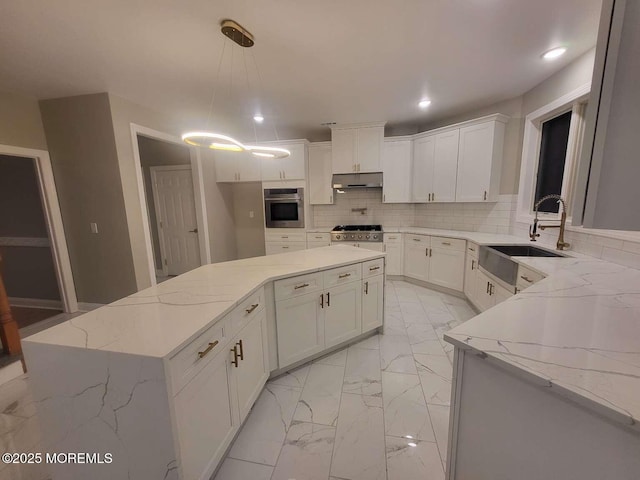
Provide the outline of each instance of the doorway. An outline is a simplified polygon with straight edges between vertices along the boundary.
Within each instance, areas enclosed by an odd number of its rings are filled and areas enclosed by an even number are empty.
[[[136,138],[144,186],[145,200],[149,226],[151,247],[155,274],[155,283],[159,283],[172,277],[194,269],[207,262],[202,258],[201,231],[202,227],[198,212],[197,194],[194,182],[193,159],[193,152],[188,146],[145,135],[138,134]]]

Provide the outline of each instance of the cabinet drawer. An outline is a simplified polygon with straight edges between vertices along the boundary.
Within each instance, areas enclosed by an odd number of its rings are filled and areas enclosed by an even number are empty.
[[[384,259],[378,259],[362,263],[362,277],[366,278],[384,273]]]
[[[468,241],[467,244],[467,254],[477,259],[478,255],[479,247],[478,245],[472,242]]]
[[[233,336],[249,322],[253,318],[259,314],[265,307],[264,292],[264,288],[260,288],[260,289],[241,302],[239,306],[231,313],[229,321],[229,337]]]
[[[265,242],[306,242],[306,232],[297,232],[269,233],[269,232],[265,234]]]
[[[362,276],[362,272],[361,263],[350,265],[329,270],[323,272],[323,284],[325,289],[336,285],[348,283],[361,280]]]
[[[545,278],[543,275],[535,271],[521,265],[519,265],[518,270],[517,287],[519,291],[523,290]]]
[[[330,244],[331,240],[331,234],[327,232],[322,232],[320,233],[308,233],[306,234],[306,238],[307,242],[312,243],[310,242],[319,243],[325,243]]]
[[[385,233],[384,236],[384,243],[401,243],[403,240],[403,235],[400,233]]]
[[[405,242],[407,245],[416,244],[420,244],[428,246],[430,243],[431,237],[429,236],[424,235],[406,234],[405,237]]]
[[[306,242],[265,242],[265,251],[266,255],[291,252],[298,251],[306,249]]]
[[[309,293],[321,291],[323,287],[322,277],[322,273],[313,273],[280,280],[274,282],[275,297],[276,301],[292,298],[304,295]]]
[[[444,237],[437,237],[433,236],[435,237],[431,237],[431,248],[437,248],[446,249],[464,252],[466,247],[466,241],[461,239],[457,239]]]
[[[213,358],[219,353],[225,351],[230,336],[227,334],[229,314],[199,336],[169,360],[173,389],[174,395],[187,383]]]

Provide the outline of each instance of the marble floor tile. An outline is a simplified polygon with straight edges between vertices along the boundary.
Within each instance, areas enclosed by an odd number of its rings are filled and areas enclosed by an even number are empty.
[[[383,409],[376,404],[376,398],[369,402],[367,396],[359,395],[353,395],[345,393],[342,398],[331,467],[331,476],[353,480],[386,480],[386,468],[384,430]]]
[[[412,317],[416,316],[417,317],[426,318],[427,316],[426,312],[421,303],[400,303],[400,309],[404,318],[407,316]]]
[[[295,422],[306,422],[325,425],[335,426],[337,422],[345,368],[340,366],[317,364],[312,364],[309,371],[308,377],[297,405],[294,417]]]
[[[439,339],[437,333],[434,329],[432,325],[428,324],[408,324],[406,328],[407,335],[409,339],[409,342],[411,345],[420,343],[427,340],[431,340],[438,341]]]
[[[383,401],[385,416],[385,431],[387,435],[402,437],[409,435],[414,438],[431,441],[435,441],[435,439],[419,377],[416,375],[382,372]]]
[[[449,421],[450,407],[440,405],[428,404],[427,406],[433,427],[440,456],[444,467],[446,468]]]
[[[326,480],[329,476],[331,461],[335,438],[336,429],[333,427],[308,423],[294,423],[290,428],[272,476],[270,480]]]
[[[343,392],[364,395],[381,395],[382,391],[380,363],[380,351],[351,347],[348,351],[347,361],[345,370],[343,386],[342,388]]]
[[[274,469],[272,466],[262,465],[254,463],[238,460],[231,458],[226,458],[223,463],[214,480],[270,480],[272,474]]]
[[[420,380],[423,386],[424,396],[428,404],[446,405],[450,404],[452,377],[452,366],[450,361],[447,357],[432,355],[414,354]]]
[[[279,385],[301,388],[304,386],[308,373],[309,373],[310,365],[307,364],[299,367],[269,381],[269,383]]]
[[[444,470],[438,452],[436,443],[411,439],[391,437],[387,436],[386,441],[387,460],[388,480],[407,480],[411,479],[432,480],[444,480]]]
[[[380,347],[379,340],[381,337],[381,335],[376,334],[361,341],[353,345],[352,347],[368,349],[379,350]]]
[[[476,315],[475,311],[467,304],[453,304],[447,305],[449,311],[455,319],[457,321],[461,323],[465,322],[472,318]]]
[[[418,295],[421,305],[427,313],[448,313],[447,305],[444,302],[440,296],[430,294],[426,294],[420,293]]]
[[[315,361],[315,363],[338,366],[345,366],[347,357],[347,349],[345,348],[329,355],[322,357]]]
[[[440,340],[436,339],[434,340],[427,340],[419,341],[416,343],[411,343],[411,349],[414,354],[419,354],[438,355],[442,356],[446,355],[446,351]]]
[[[287,386],[272,384],[267,384],[254,406],[243,427],[232,446],[228,456],[232,458],[269,465],[275,465],[298,402],[301,394],[301,389]]]
[[[387,372],[406,373],[413,374],[417,373],[416,367],[409,341],[408,336],[388,335],[380,336],[380,344],[381,366],[382,370]]]
[[[395,289],[396,296],[398,300],[401,304],[406,303],[419,303],[419,299],[414,289],[409,286],[408,287],[402,286],[396,286]]]

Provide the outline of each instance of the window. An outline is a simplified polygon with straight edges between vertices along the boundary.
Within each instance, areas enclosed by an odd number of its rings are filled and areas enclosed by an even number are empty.
[[[559,194],[565,201],[568,216],[570,216],[573,197],[573,191],[578,162],[581,152],[584,128],[584,116],[590,85],[585,85],[526,116],[523,144],[523,148],[516,222],[531,223],[534,213],[534,204],[546,195]],[[539,217],[551,219],[557,218],[560,208],[559,202],[549,200],[539,205]]]

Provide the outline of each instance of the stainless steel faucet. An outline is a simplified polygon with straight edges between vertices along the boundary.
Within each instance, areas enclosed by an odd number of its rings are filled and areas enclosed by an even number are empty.
[[[566,205],[564,200],[560,195],[552,194],[543,197],[534,205],[535,217],[533,225],[529,228],[529,234],[531,242],[535,242],[536,238],[540,236],[537,232],[539,222],[538,213],[539,206],[545,201],[552,199],[556,199],[562,206],[562,211],[559,225],[539,225],[540,230],[544,230],[547,228],[560,228],[557,244],[557,250],[563,250],[566,248],[570,247],[570,244],[564,241],[564,236],[566,220]]]

